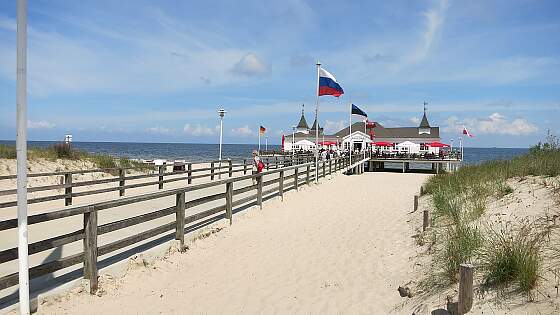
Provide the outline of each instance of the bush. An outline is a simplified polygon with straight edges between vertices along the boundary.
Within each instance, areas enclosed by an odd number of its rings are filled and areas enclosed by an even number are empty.
[[[70,143],[57,143],[59,144],[55,144],[51,147],[55,154],[57,158],[61,159],[66,158],[73,159],[76,157],[73,149]]]
[[[478,228],[470,225],[462,224],[449,226],[445,229],[444,240],[444,247],[437,259],[440,266],[443,267],[444,273],[452,284],[457,281],[457,276],[460,264],[473,261],[477,254],[482,244],[482,237]]]
[[[16,150],[15,146],[0,144],[0,158],[11,159],[15,159],[17,156]]]

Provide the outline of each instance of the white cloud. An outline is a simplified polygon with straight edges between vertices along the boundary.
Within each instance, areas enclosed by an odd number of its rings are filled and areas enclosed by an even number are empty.
[[[409,63],[415,63],[421,61],[426,58],[430,51],[434,45],[437,37],[441,31],[449,4],[447,0],[440,0],[437,6],[423,13],[423,14],[426,19],[425,29],[421,37],[421,42],[419,46],[414,53],[410,58]]]
[[[484,118],[468,118],[461,120],[454,116],[450,117],[446,120],[446,126],[441,129],[445,132],[461,132],[464,125],[472,133],[476,135],[479,134],[486,134],[490,135],[494,134],[499,135],[509,135],[514,136],[535,134],[538,130],[538,127],[534,124],[523,118],[516,118],[512,120],[509,120],[504,116],[496,112]]]
[[[151,127],[146,129],[146,130],[148,133],[159,134],[170,134],[174,132],[174,130],[173,129],[157,126],[155,127]]]
[[[345,127],[345,120],[335,121],[326,120],[324,127],[324,132],[328,134],[336,133]]]
[[[192,125],[188,123],[184,125],[183,132],[188,135],[195,136],[209,136],[216,135],[219,131],[219,126],[212,128],[198,124],[194,124]]]
[[[237,75],[250,77],[255,76],[261,76],[266,75],[270,73],[270,67],[256,55],[252,53],[249,53],[241,58],[232,68],[232,73]]]
[[[53,123],[52,123],[45,121],[32,121],[28,120],[27,124],[29,129],[51,129],[55,127],[56,125]]]
[[[249,127],[248,125],[244,125],[244,126],[239,127],[231,130],[232,134],[236,135],[237,136],[249,136],[253,134],[253,132]]]
[[[411,117],[409,120],[411,123],[416,125],[420,124],[420,119],[417,117]]]

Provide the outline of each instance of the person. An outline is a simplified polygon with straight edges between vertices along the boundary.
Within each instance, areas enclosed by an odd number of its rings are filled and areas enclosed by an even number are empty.
[[[264,164],[261,160],[259,156],[259,154],[257,150],[253,150],[252,155],[253,162],[252,165],[252,174],[254,175],[262,172],[263,168],[264,168]],[[255,184],[255,178],[253,178],[253,184]]]

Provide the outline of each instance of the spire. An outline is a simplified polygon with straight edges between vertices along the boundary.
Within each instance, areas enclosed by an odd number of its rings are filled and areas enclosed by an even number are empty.
[[[315,119],[313,124],[310,130],[316,130],[318,124],[317,123],[317,119]],[[319,127],[319,132],[320,134],[323,130],[324,129],[320,127],[320,124]]]
[[[430,126],[427,118],[426,111],[426,105],[429,103],[425,102],[423,104],[424,106],[423,111],[423,115],[419,128],[430,128]]]
[[[302,129],[308,130],[309,128],[304,115],[304,103],[302,106],[302,112],[300,120],[297,126],[297,130],[298,129],[304,130]]]

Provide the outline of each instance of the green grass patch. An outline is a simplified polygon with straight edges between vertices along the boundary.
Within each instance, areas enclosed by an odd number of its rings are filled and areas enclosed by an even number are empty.
[[[11,146],[2,144],[0,144],[0,158],[9,159],[16,159],[16,150],[15,146]]]

